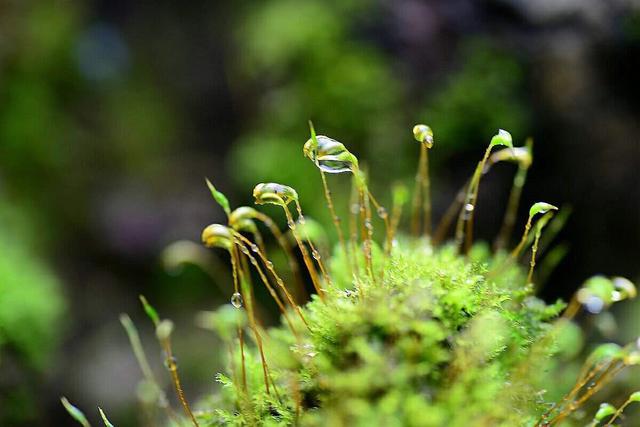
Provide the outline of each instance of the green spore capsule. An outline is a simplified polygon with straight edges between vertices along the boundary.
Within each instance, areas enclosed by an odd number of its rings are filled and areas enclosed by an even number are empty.
[[[429,126],[422,124],[418,124],[413,127],[413,134],[416,141],[422,143],[428,148],[432,148],[434,143],[434,135],[432,130]]]
[[[216,247],[223,248],[227,250],[231,250],[233,242],[232,235],[228,227],[218,224],[211,224],[204,229],[202,233],[202,241],[206,247],[212,248]]]
[[[288,186],[276,183],[260,183],[253,189],[253,195],[255,199],[255,203],[259,205],[266,204],[273,204],[281,206],[285,206],[294,201],[298,201],[298,194],[294,189]]]
[[[250,219],[255,219],[259,217],[260,213],[255,209],[247,206],[243,206],[237,208],[230,213],[229,218],[229,224],[235,228],[235,224],[237,224],[242,221]]]
[[[352,172],[357,169],[358,165],[357,158],[350,152],[346,148],[342,143],[324,135],[320,135],[309,139],[304,145],[303,149],[304,155],[314,162],[318,168],[325,172],[334,174]]]
[[[619,299],[617,300],[632,299],[637,296],[637,290],[635,286],[629,279],[622,277],[617,276],[611,279],[614,287],[619,294]]]
[[[165,319],[160,322],[156,328],[156,335],[159,341],[164,341],[170,338],[174,327],[173,321]]]
[[[612,415],[616,412],[616,408],[612,405],[608,403],[602,403],[599,408],[594,418],[598,421],[601,421],[607,417],[611,416]]]
[[[544,214],[552,210],[557,210],[559,209],[555,206],[545,202],[537,202],[531,206],[529,213],[529,217],[532,218],[536,215],[539,214]]]
[[[499,129],[497,134],[492,137],[489,147],[493,147],[499,145],[505,146],[513,149],[512,135],[507,131],[502,129]]]

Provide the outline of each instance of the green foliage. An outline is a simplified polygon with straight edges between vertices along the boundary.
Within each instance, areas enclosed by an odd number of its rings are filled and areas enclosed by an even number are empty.
[[[230,256],[234,289],[230,306],[198,316],[200,325],[218,332],[228,355],[228,372],[216,377],[222,388],[200,402],[193,412],[183,391],[170,342],[173,323],[161,319],[142,296],[144,309],[152,320],[184,415],[195,427],[220,425],[311,426],[504,426],[574,426],[582,422],[578,408],[589,405],[594,394],[609,384],[622,369],[640,364],[640,341],[625,346],[605,342],[583,356],[584,333],[573,321],[582,308],[593,315],[637,294],[634,284],[625,278],[597,276],[589,279],[569,303],[547,304],[535,296],[535,263],[542,230],[552,219],[556,207],[542,201],[531,206],[522,239],[510,253],[498,249],[493,254],[486,243],[472,244],[473,221],[464,215],[470,203],[477,204],[479,182],[493,146],[503,145],[513,149],[510,133],[501,130],[495,135],[466,187],[466,204],[461,205],[454,243],[435,245],[426,233],[410,237],[395,234],[401,207],[409,195],[397,194],[392,215],[372,196],[356,163],[344,169],[341,162],[349,150],[336,140],[316,134],[312,127],[312,137],[300,148],[315,166],[328,173],[352,172],[355,199],[349,213],[349,238],[341,237],[329,260],[315,248],[311,224],[304,219],[297,190],[278,183],[259,183],[254,189],[255,204],[281,206],[316,292],[303,306],[293,299],[285,283],[263,251],[262,240],[253,242],[237,231],[222,224],[209,224],[201,233],[204,246],[224,249]],[[262,303],[255,295],[252,269],[280,309],[281,325],[266,330],[261,321]],[[142,353],[136,331],[126,316],[122,317],[147,383],[157,384]],[[636,397],[633,393],[620,408],[602,404],[591,425],[610,417],[610,424]],[[517,262],[519,253],[532,246],[528,274]],[[381,222],[385,229],[384,247],[374,240],[374,228]],[[265,224],[274,224],[272,219],[254,209],[245,212]],[[568,364],[574,383],[556,380]],[[418,140],[426,144],[431,133],[417,127]],[[539,215],[533,240],[526,238],[535,215]],[[164,399],[155,399],[156,405],[176,417]],[[327,184],[323,181],[327,206],[334,212]],[[342,226],[335,213],[334,224],[340,235]],[[380,221],[373,224],[372,206]],[[147,409],[153,410],[152,400],[147,398]]]
[[[223,209],[227,216],[231,215],[230,205],[228,200],[224,194],[218,191],[212,183],[206,178],[206,183],[214,199]]]
[[[64,407],[71,416],[73,418],[80,424],[84,427],[90,427],[90,424],[82,411],[70,403],[66,397],[61,397],[61,402]]]
[[[62,315],[66,305],[61,294],[61,286],[57,278],[49,268],[38,256],[37,252],[29,248],[12,233],[9,224],[14,222],[3,216],[0,220],[1,224],[0,229],[0,286],[0,349],[7,348],[12,349],[22,356],[28,365],[39,370],[45,369],[62,332]]]
[[[519,268],[513,267],[499,278],[489,279],[486,274],[492,260],[467,260],[449,246],[435,252],[426,244],[413,241],[402,241],[386,263],[383,283],[363,282],[358,288],[336,289],[328,292],[325,302],[315,299],[302,310],[310,326],[297,338],[284,328],[269,330],[268,351],[271,373],[278,388],[280,400],[266,394],[259,380],[246,398],[241,390],[225,393],[227,409],[218,408],[202,418],[216,425],[228,422],[239,425],[249,424],[256,419],[265,425],[290,425],[299,404],[301,412],[298,421],[300,425],[325,425],[329,420],[332,425],[398,425],[451,426],[482,425],[516,425],[540,415],[544,407],[536,400],[531,377],[517,378],[522,366],[532,363],[534,346],[549,337],[550,321],[564,308],[562,304],[547,306],[535,297],[515,293],[524,279]],[[252,355],[253,364],[248,365],[248,375],[260,378],[260,362]],[[252,403],[247,411],[235,412],[235,401],[245,399]],[[290,391],[290,381],[299,382],[299,397]],[[554,352],[550,349],[542,358],[548,357]]]
[[[104,424],[107,427],[114,427],[113,425],[108,419],[102,408],[98,407],[98,409]]]

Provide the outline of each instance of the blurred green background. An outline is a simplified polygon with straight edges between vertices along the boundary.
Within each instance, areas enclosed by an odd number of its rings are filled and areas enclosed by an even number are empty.
[[[567,297],[586,277],[598,273],[640,279],[640,86],[640,1],[402,0],[259,0],[169,2],[4,0],[0,6],[0,426],[73,426],[57,400],[63,394],[85,409],[103,405],[117,426],[135,425],[135,386],[140,375],[117,315],[128,311],[140,326],[151,356],[160,355],[151,329],[138,306],[137,294],[144,293],[164,315],[176,319],[176,348],[189,396],[212,391],[220,357],[216,339],[193,325],[194,313],[226,303],[230,289],[223,254],[196,253],[203,263],[215,267],[213,276],[195,265],[166,266],[161,253],[174,240],[198,241],[203,226],[224,220],[223,212],[214,204],[203,182],[206,175],[237,205],[251,204],[251,190],[257,182],[277,181],[296,187],[307,215],[328,224],[317,171],[301,155],[311,118],[319,131],[345,143],[368,168],[376,192],[386,203],[393,182],[413,183],[418,151],[410,129],[418,121],[434,128],[436,143],[431,155],[435,213],[438,218],[468,176],[497,128],[509,129],[520,146],[528,135],[535,139],[534,165],[523,198],[523,208],[538,200],[570,205],[574,212],[560,239],[570,250],[542,290],[546,298]],[[513,171],[507,164],[485,178],[477,215],[478,236],[490,240],[500,225]],[[628,340],[638,335],[638,304],[621,308],[614,333],[597,332],[594,339]],[[346,206],[348,180],[330,177],[340,208]]]

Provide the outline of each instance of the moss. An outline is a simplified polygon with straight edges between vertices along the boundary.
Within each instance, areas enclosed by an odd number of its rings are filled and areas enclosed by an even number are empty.
[[[525,377],[512,384],[515,371],[532,356],[530,348],[547,336],[553,318],[564,308],[563,303],[549,306],[529,294],[513,298],[515,288],[521,286],[525,278],[519,267],[513,267],[495,279],[486,278],[493,260],[466,259],[449,246],[435,251],[424,241],[402,239],[386,263],[382,281],[363,281],[358,288],[328,290],[324,302],[317,297],[302,309],[310,328],[298,321],[298,338],[285,326],[270,330],[267,335],[268,363],[278,394],[266,395],[259,361],[254,355],[248,371],[255,387],[248,387],[248,396],[225,380],[221,381],[227,390],[222,407],[202,415],[203,422],[214,424],[234,423],[242,425],[258,420],[266,425],[288,425],[295,417],[298,406],[300,425],[347,425],[399,425],[436,426],[441,425],[468,426],[481,419],[483,425],[515,425],[516,421],[539,416],[544,408],[536,402],[533,390],[523,393],[513,391],[530,389],[531,380]],[[244,400],[254,403],[238,413],[236,402]],[[292,392],[291,381],[299,383],[299,397]]]
[[[234,289],[230,304],[199,318],[201,325],[217,331],[224,343],[221,352],[229,354],[227,372],[216,377],[221,389],[192,407],[186,399],[172,354],[170,321],[162,319],[143,297],[143,305],[154,324],[185,418],[195,426],[233,425],[368,426],[534,426],[585,425],[583,406],[596,414],[592,424],[620,414],[628,403],[597,412],[588,406],[594,394],[609,384],[624,367],[640,364],[640,342],[623,347],[613,343],[602,344],[588,356],[582,352],[583,335],[574,320],[584,306],[589,313],[608,309],[613,303],[635,297],[636,287],[625,278],[597,276],[588,280],[569,302],[546,303],[536,297],[535,262],[543,229],[558,208],[542,201],[532,205],[522,238],[511,252],[500,249],[492,252],[486,243],[472,244],[474,212],[481,179],[497,161],[531,162],[530,145],[514,148],[510,133],[501,130],[492,138],[481,162],[453,205],[453,216],[447,214],[431,236],[428,158],[434,140],[419,132],[414,135],[422,150],[412,205],[412,237],[396,233],[406,197],[396,197],[390,212],[383,208],[368,188],[366,174],[359,169],[359,161],[344,144],[316,134],[311,124],[311,137],[304,145],[304,154],[320,170],[325,198],[339,238],[329,259],[318,248],[322,232],[312,231],[320,226],[304,218],[296,189],[277,183],[258,183],[253,192],[256,204],[273,204],[281,207],[316,293],[306,300],[279,276],[266,251],[256,221],[265,225],[278,241],[291,266],[297,265],[293,252],[271,218],[253,208],[241,207],[233,211],[226,197],[208,182],[212,195],[228,216],[228,225],[212,224],[203,229],[202,240],[206,247],[223,249],[230,256]],[[325,174],[350,174],[353,178],[353,202],[348,216],[349,236],[344,234]],[[148,366],[132,323],[125,325],[147,383],[154,390],[144,402],[150,414],[157,403],[167,401]],[[254,296],[263,285],[281,310],[281,325],[265,331],[261,322],[262,302]],[[515,181],[504,222],[517,211],[522,182]],[[454,243],[435,244],[453,221],[458,211]],[[576,372],[578,363],[582,364],[574,383],[557,380],[569,372]],[[526,271],[517,261],[531,246],[531,257]],[[490,153],[497,146],[506,146],[500,153]],[[380,224],[385,233],[373,233]],[[502,237],[509,242],[510,228]],[[372,211],[381,219],[374,222]]]

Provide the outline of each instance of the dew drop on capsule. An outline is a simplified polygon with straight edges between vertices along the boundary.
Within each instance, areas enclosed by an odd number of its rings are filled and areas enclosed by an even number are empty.
[[[231,304],[236,308],[241,308],[243,304],[243,299],[241,294],[237,292],[233,294],[231,298]]]
[[[388,214],[385,208],[381,206],[381,207],[378,208],[377,211],[378,216],[382,219],[386,219],[388,215]]]
[[[295,222],[292,220],[288,220],[287,223],[288,227],[291,229],[295,229]]]
[[[304,216],[302,215],[301,214],[298,218],[298,223],[302,225],[304,225],[306,222],[306,220]]]
[[[599,297],[595,296],[589,296],[585,302],[583,303],[587,311],[592,314],[597,314],[601,312],[604,307],[604,302]]]
[[[272,262],[270,261],[266,261],[266,263],[265,263],[268,269],[273,269],[274,266]]]
[[[251,246],[251,250],[256,253],[259,252],[259,248],[256,244],[252,244]]]
[[[319,252],[315,249],[313,249],[312,254],[313,258],[317,260],[320,260],[321,258],[321,256]]]

